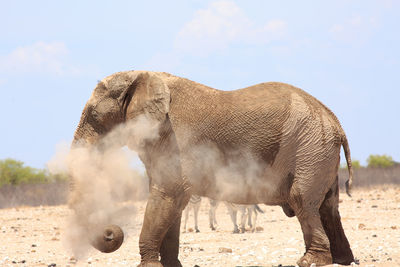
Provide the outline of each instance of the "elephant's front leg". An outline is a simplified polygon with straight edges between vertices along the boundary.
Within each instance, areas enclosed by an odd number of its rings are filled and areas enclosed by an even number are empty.
[[[173,223],[168,230],[162,242],[160,250],[161,264],[165,267],[183,267],[178,259],[179,249],[179,240],[180,230],[181,218],[181,214],[180,214]]]
[[[161,252],[161,262],[165,262],[166,266],[181,266],[178,259],[179,245],[179,229],[182,210],[189,200],[190,196],[183,192],[173,197],[156,187],[152,187],[146,208],[142,229],[139,240],[139,246],[141,257],[141,262],[140,267],[158,266],[162,266],[158,259]],[[171,265],[172,263],[177,265]]]

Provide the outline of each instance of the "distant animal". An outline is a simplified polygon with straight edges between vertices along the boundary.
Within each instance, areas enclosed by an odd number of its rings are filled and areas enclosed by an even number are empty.
[[[211,230],[215,231],[217,226],[216,215],[216,210],[219,204],[219,201],[209,198],[210,207],[209,212],[209,225]]]
[[[263,213],[265,212],[256,204],[250,205],[245,205],[232,203],[224,201],[224,203],[227,208],[234,227],[233,233],[245,233],[246,220],[247,218],[247,223],[250,228],[250,231],[253,232],[256,230],[256,223],[258,215],[258,212]],[[217,222],[216,219],[216,210],[220,202],[215,200],[210,199],[210,205],[209,218],[210,226],[211,230],[215,230]],[[237,220],[237,216],[238,210],[241,214],[240,223],[240,228],[238,227]]]
[[[200,231],[198,227],[198,213],[200,208],[201,202],[201,197],[196,195],[192,195],[184,211],[185,216],[184,227],[184,232],[186,232],[187,227],[187,223],[189,215],[190,210],[193,210],[194,216],[195,231],[197,232],[201,232]]]
[[[246,205],[236,204],[228,202],[224,202],[227,208],[234,226],[233,234],[234,233],[244,233],[245,231],[246,219],[247,217],[247,222],[251,232],[255,232],[258,213],[258,212],[263,213],[265,212],[256,204],[250,205]],[[240,228],[238,227],[237,222],[237,214],[239,210],[241,214],[240,224]]]

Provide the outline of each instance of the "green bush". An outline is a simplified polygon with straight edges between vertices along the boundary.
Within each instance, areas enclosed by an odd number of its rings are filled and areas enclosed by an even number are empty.
[[[358,160],[352,159],[352,165],[353,169],[360,169],[362,167],[360,161]],[[343,163],[342,165],[341,163],[340,169],[347,169],[347,163]]]
[[[360,161],[358,160],[352,160],[352,167],[355,169],[360,169],[362,167]]]
[[[9,158],[4,160],[0,160],[0,186],[5,185],[18,185],[22,183],[46,183],[56,181],[66,180],[67,176],[65,175],[55,175],[51,176],[47,170],[33,168],[28,166],[24,166],[24,162]]]
[[[394,165],[394,162],[391,156],[385,155],[370,155],[367,160],[368,166],[368,167],[375,168],[385,168],[390,167]]]

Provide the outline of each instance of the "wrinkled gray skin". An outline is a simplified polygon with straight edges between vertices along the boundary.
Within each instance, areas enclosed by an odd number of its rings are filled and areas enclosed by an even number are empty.
[[[85,107],[74,137],[74,143],[99,144],[102,137],[118,124],[133,120],[141,113],[160,122],[159,138],[145,143],[138,153],[150,178],[150,192],[139,242],[142,266],[181,266],[178,259],[181,216],[183,210],[192,194],[243,204],[263,203],[282,206],[286,216],[297,216],[303,232],[306,252],[298,262],[299,266],[322,265],[333,263],[350,264],[354,259],[350,246],[342,228],[338,207],[338,170],[341,145],[343,145],[350,173],[350,186],[352,172],[349,149],[345,134],[334,114],[320,102],[300,89],[287,84],[274,82],[264,83],[233,91],[220,91],[195,82],[168,74],[143,71],[129,71],[116,73],[102,80],[95,89],[93,94]],[[221,166],[227,166],[233,162],[237,163],[238,180],[241,185],[227,194],[219,184],[216,173]],[[240,173],[249,165],[248,158],[257,166],[249,179],[249,173]],[[96,244],[97,248],[101,249],[102,244]]]

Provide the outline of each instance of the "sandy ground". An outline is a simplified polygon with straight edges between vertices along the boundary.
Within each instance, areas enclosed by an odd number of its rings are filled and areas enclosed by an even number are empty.
[[[232,234],[233,227],[225,206],[221,204],[216,212],[219,225],[217,231],[211,231],[208,226],[208,210],[209,204],[207,199],[203,199],[199,217],[199,223],[200,233],[191,232],[181,233],[180,254],[180,260],[184,266],[295,266],[296,261],[304,254],[304,246],[300,226],[296,218],[287,218],[279,207],[259,205],[266,212],[258,216],[257,226],[264,228],[256,233]],[[140,260],[138,249],[138,240],[145,204],[141,202],[137,204],[137,215],[128,226],[123,229],[127,232],[127,239],[119,250],[110,254],[103,254],[91,249],[85,259],[75,260],[65,245],[64,238],[66,222],[70,212],[66,206],[42,207],[23,207],[0,210],[0,266],[136,266]],[[340,196],[342,201],[340,208],[343,224],[354,254],[359,261],[361,266],[400,266],[400,187],[387,186],[365,190],[355,190],[351,199],[344,194]],[[193,217],[192,213],[188,223],[193,229]]]

